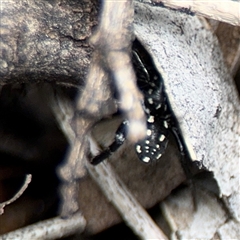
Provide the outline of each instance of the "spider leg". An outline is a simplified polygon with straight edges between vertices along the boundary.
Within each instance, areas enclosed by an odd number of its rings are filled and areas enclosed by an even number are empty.
[[[180,152],[181,154],[181,155],[185,156],[184,147],[182,141],[181,136],[178,129],[177,128],[177,127],[172,126],[171,129],[171,131],[175,138]]]
[[[170,129],[173,134],[177,142],[179,150],[181,154],[180,161],[182,168],[187,178],[190,189],[192,193],[192,198],[194,210],[197,211],[198,207],[198,203],[197,198],[196,188],[195,184],[193,180],[193,175],[189,166],[188,157],[184,150],[183,141],[180,134],[178,129],[176,129],[178,128],[174,126]]]
[[[126,133],[128,122],[129,121],[125,121],[127,120],[123,121],[117,130],[115,134],[115,137],[113,143],[99,154],[92,159],[90,161],[91,164],[96,165],[103,161],[104,160],[108,158],[125,142],[126,138]]]
[[[189,166],[188,160],[188,156],[185,151],[184,148],[183,141],[180,133],[177,127],[176,126],[172,126],[171,128],[171,132],[172,132],[176,140],[179,150],[181,154],[181,158],[180,159],[181,165],[183,169],[188,180],[191,180],[193,176]]]

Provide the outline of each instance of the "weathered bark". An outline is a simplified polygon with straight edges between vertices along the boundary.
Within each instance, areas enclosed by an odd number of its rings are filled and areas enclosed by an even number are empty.
[[[139,3],[134,6],[137,12],[135,20],[135,32],[139,39],[151,54],[158,70],[163,74],[165,90],[172,109],[178,121],[183,138],[187,149],[190,155],[191,160],[199,163],[200,168],[210,171],[217,183],[219,199],[224,202],[226,207],[235,221],[237,226],[239,226],[240,217],[239,192],[240,188],[239,181],[239,158],[240,122],[239,118],[240,114],[239,99],[234,83],[225,65],[216,39],[209,30],[204,20],[200,21],[195,17],[188,16],[158,7],[150,7],[146,4]],[[186,232],[190,230],[191,222],[182,238],[189,238]],[[196,225],[194,237],[198,237],[197,235],[198,225]],[[215,231],[217,231],[219,226],[226,223],[223,221],[220,225],[216,225]],[[218,209],[212,208],[212,211],[218,214]],[[151,39],[146,35],[150,33]],[[181,213],[175,218],[180,218]],[[206,198],[206,205],[209,205]],[[181,222],[186,222],[183,218]],[[208,184],[205,183],[207,189]]]
[[[85,78],[90,61],[90,56],[93,49],[89,46],[88,39],[91,36],[93,27],[97,24],[97,17],[98,1],[83,1],[73,0],[69,1],[65,0],[61,1],[31,1],[23,0],[19,1],[7,0],[1,3],[0,40],[0,85],[8,83],[23,83],[50,82],[67,85],[73,85],[77,86],[82,84]]]

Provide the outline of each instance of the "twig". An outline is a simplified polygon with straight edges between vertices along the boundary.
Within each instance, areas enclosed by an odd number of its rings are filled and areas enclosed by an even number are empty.
[[[115,112],[116,110],[115,104],[113,100],[112,93],[110,85],[110,77],[108,73],[103,69],[102,64],[100,60],[100,54],[98,51],[94,51],[92,57],[88,75],[86,79],[86,83],[85,87],[78,97],[77,102],[77,109],[75,110],[81,111],[79,118],[87,117],[83,115],[84,113],[96,121],[101,118],[108,116]]]
[[[141,239],[159,239],[163,240],[168,238],[164,234],[148,214],[137,201],[122,182],[116,174],[111,167],[109,163],[104,162],[94,167],[88,163],[87,167],[89,172],[92,177],[100,187],[106,196],[112,203],[117,209],[125,221],[132,229]]]
[[[58,217],[37,223],[11,232],[0,236],[0,240],[13,240],[11,239],[18,240],[45,240],[56,239],[60,238],[64,236],[65,237],[71,235],[75,233],[80,233],[84,230],[86,223],[85,218],[84,220],[83,216],[79,213],[76,214],[71,216],[71,218],[66,219],[62,219]]]
[[[54,95],[51,91],[48,95],[50,104],[61,128],[68,139],[70,144],[67,157],[65,163],[60,166],[58,170],[59,177],[62,181],[60,188],[61,200],[62,200],[60,212],[61,216],[68,217],[78,211],[78,186],[77,179],[84,176],[85,172],[84,167],[84,163],[86,155],[87,148],[86,144],[86,136],[89,126],[91,126],[91,122],[83,118],[85,117],[79,117],[77,121],[80,126],[78,132],[76,121],[74,107],[72,103],[64,96],[59,92]],[[80,137],[77,136],[80,134]]]
[[[10,204],[15,201],[21,196],[28,186],[31,181],[32,177],[32,175],[31,174],[27,174],[24,182],[22,186],[16,194],[9,200],[2,203],[0,203],[0,214],[1,216],[4,212],[4,208],[5,206]]]
[[[145,116],[141,104],[142,96],[136,85],[136,78],[132,67],[130,53],[133,36],[133,23],[134,9],[132,0],[124,1],[112,1],[108,0],[103,2],[103,6],[99,26],[95,34],[91,38],[91,42],[95,48],[95,53],[94,53],[91,66],[98,66],[99,68],[91,67],[86,84],[86,88],[83,93],[83,96],[79,105],[79,109],[96,110],[98,109],[98,113],[102,113],[101,108],[92,108],[90,103],[94,100],[92,92],[96,91],[100,92],[105,83],[98,84],[100,88],[91,88],[97,82],[101,72],[101,68],[108,70],[112,75],[119,94],[119,105],[129,121],[129,140],[136,141],[144,137],[146,133],[146,126]]]
[[[188,9],[193,12],[194,12],[199,15],[203,16],[207,18],[214,19],[220,21],[226,22],[233,25],[237,25],[240,26],[240,3],[236,1],[227,0],[211,1],[203,1],[195,0],[187,1],[165,0],[152,0],[153,3],[163,3],[165,7],[169,7],[175,9],[183,9],[187,10]]]

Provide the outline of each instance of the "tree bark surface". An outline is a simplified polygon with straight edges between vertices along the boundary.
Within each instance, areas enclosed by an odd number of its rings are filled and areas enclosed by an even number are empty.
[[[89,45],[88,40],[92,33],[93,28],[97,23],[98,9],[98,5],[97,1],[80,1],[74,0],[68,1],[64,0],[44,1],[46,0],[34,1],[23,0],[19,1],[11,0],[4,0],[1,4],[0,39],[0,85],[8,83],[23,83],[50,82],[67,85],[81,85],[86,75],[90,60],[92,49]]]

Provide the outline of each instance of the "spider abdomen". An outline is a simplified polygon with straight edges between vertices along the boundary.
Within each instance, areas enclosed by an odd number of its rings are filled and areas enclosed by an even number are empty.
[[[136,151],[140,160],[146,163],[154,161],[159,160],[166,148],[168,143],[168,130],[163,126],[158,125],[160,124],[148,123],[147,126],[147,134],[146,138],[138,142],[135,146]],[[148,117],[152,119],[153,116]]]

